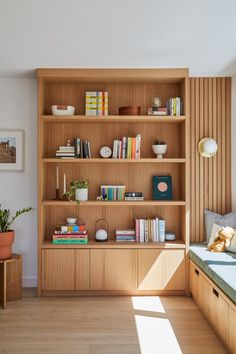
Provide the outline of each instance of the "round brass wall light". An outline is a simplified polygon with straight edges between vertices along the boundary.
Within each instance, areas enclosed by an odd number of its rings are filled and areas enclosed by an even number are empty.
[[[217,142],[213,139],[208,137],[201,139],[200,142],[198,144],[198,150],[200,155],[207,158],[213,157],[217,152],[218,148]]]

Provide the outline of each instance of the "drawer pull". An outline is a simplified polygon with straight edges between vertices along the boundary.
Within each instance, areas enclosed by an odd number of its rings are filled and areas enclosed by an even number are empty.
[[[215,296],[219,297],[219,293],[217,292],[218,291],[213,288],[213,292]]]
[[[196,269],[195,268],[195,272],[198,276],[199,275],[199,271]]]

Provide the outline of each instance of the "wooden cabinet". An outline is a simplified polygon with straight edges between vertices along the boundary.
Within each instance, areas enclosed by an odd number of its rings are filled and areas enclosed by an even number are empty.
[[[192,262],[190,262],[190,289],[193,297],[202,312],[225,344],[231,351],[232,353],[236,353],[235,326],[236,328],[236,310],[235,306],[211,280]]]
[[[90,259],[90,284],[91,290],[137,290],[137,251],[134,249],[130,250],[130,249],[104,249],[102,250],[91,250]]]
[[[75,250],[59,249],[46,249],[42,251],[43,268],[42,275],[43,275],[42,284],[43,290],[75,290]]]
[[[138,290],[185,290],[185,257],[184,250],[163,250],[153,249],[149,250],[145,249],[139,249],[138,252]]]
[[[89,290],[89,250],[85,250],[51,249],[45,249],[42,256],[43,260],[43,277],[42,282],[43,290],[49,291],[52,290],[59,291],[72,290]]]

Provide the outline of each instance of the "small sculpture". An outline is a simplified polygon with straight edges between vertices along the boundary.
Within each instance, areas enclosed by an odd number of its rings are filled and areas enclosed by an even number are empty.
[[[157,159],[162,159],[164,154],[166,153],[167,149],[167,144],[164,143],[166,142],[160,141],[156,141],[152,146],[153,153],[155,154]]]

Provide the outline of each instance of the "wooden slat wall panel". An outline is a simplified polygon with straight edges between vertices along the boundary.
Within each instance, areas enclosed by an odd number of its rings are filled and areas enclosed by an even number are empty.
[[[190,203],[191,209],[191,230],[190,237],[192,242],[200,242],[205,241],[204,220],[204,209],[208,209],[223,214],[231,211],[231,78],[190,78],[190,125],[191,149],[190,153],[191,165],[191,181],[190,185],[191,191],[191,199]],[[218,146],[218,154],[209,160],[200,156],[197,149],[198,141],[205,137],[211,137],[217,140]]]

